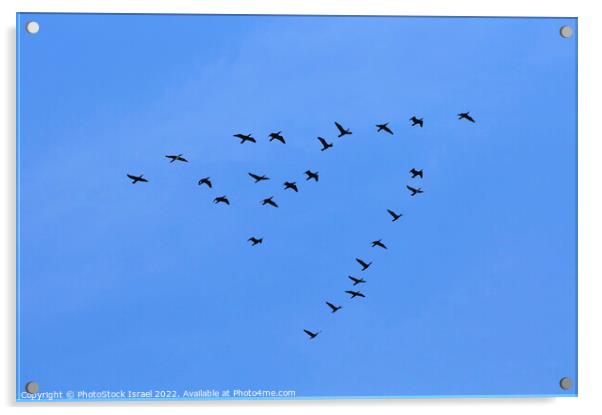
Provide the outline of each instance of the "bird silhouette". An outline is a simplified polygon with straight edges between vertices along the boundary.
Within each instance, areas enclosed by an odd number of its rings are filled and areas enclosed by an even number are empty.
[[[459,120],[465,119],[473,123],[475,123],[476,122],[473,117],[469,115],[471,113],[469,112],[464,112],[466,113],[461,113],[457,114]]]
[[[348,276],[348,277],[352,282],[353,280],[353,286],[357,286],[355,285],[362,283],[367,283],[365,282],[367,281],[362,278],[357,278],[352,276]]]
[[[318,172],[313,172],[309,170],[308,169],[305,173],[307,176],[306,180],[314,179],[317,183],[319,179],[319,175]]]
[[[331,303],[327,301],[325,303],[331,308],[332,312],[333,314],[342,308],[342,306],[336,306]]]
[[[226,196],[215,197],[214,202],[215,204],[219,203],[223,203],[229,205],[231,204]]]
[[[286,144],[286,142],[284,138],[281,134],[281,130],[276,133],[273,132],[269,134],[270,140],[269,140],[270,142],[274,140],[280,141],[282,144]]]
[[[269,180],[269,177],[268,177],[264,175],[260,176],[256,174],[248,172],[250,173],[247,174],[255,180],[255,183],[257,183],[261,181]]]
[[[309,336],[310,340],[313,339],[318,336],[321,332],[322,331],[316,332],[312,332],[306,329],[302,330]]]
[[[379,247],[384,249],[388,249],[386,245],[383,242],[382,244],[382,239],[377,240],[371,242],[372,246],[373,247]]]
[[[170,159],[170,163],[172,163],[175,161],[188,162],[188,160],[183,157],[182,158],[182,154],[177,154],[179,155],[166,155],[165,157],[169,159]]]
[[[295,191],[296,192],[298,192],[298,188],[296,184],[296,182],[291,182],[285,181],[284,184],[284,189],[291,189]]]
[[[416,194],[423,193],[423,190],[420,188],[415,188],[408,185],[407,184],[407,189],[411,192],[411,196],[415,196]]]
[[[136,184],[138,182],[148,182],[148,180],[144,178],[142,174],[138,176],[127,174],[127,177],[131,179],[132,180],[132,184]]]
[[[132,184],[135,184],[139,182],[145,183],[149,181],[145,179],[143,174],[139,175],[141,176],[136,176],[132,174],[127,174],[127,175],[131,180],[132,178]]]
[[[356,261],[361,265],[362,269],[362,271],[364,271],[369,268],[372,263],[373,262],[368,263],[358,258],[356,258]]]
[[[422,118],[420,118],[420,119],[415,116],[412,116],[412,118],[410,118],[411,123],[412,121],[412,126],[419,125],[420,125],[421,129],[423,127],[423,123],[424,123]]]
[[[262,205],[270,205],[276,208],[278,208],[278,204],[277,203],[273,201],[273,196],[268,198],[267,198],[262,201]]]
[[[317,137],[318,141],[319,140],[323,147],[321,150],[322,151],[324,151],[332,147],[333,147],[333,145],[332,143],[328,143],[325,139],[321,137]]]
[[[345,129],[342,125],[337,122],[334,123],[339,131],[339,135],[338,136],[339,138],[344,136],[345,135],[351,135],[352,133],[349,129]]]
[[[398,220],[401,216],[402,218],[402,214],[398,214],[395,212],[389,209],[387,209],[387,212],[393,217],[392,221],[394,222]]]
[[[349,290],[344,291],[352,296],[350,298],[361,297],[365,298],[365,295],[359,291]]]
[[[411,175],[412,173],[412,178],[416,178],[417,177],[423,178],[423,170],[417,170],[416,168],[412,168],[410,171]]]
[[[212,188],[212,183],[210,179],[210,177],[207,177],[203,178],[198,181],[198,185],[200,186],[204,184],[208,186],[210,188]]]
[[[262,244],[263,240],[263,238],[250,237],[248,240],[249,241],[252,243],[252,246],[259,245],[257,244]]]
[[[233,136],[241,139],[240,145],[246,142],[247,141],[254,143],[256,143],[256,142],[255,138],[253,138],[251,133],[244,135],[246,134],[239,134],[241,133],[233,135]]]
[[[394,134],[393,132],[388,126],[389,122],[382,124],[377,124],[376,127],[378,128],[377,132],[384,131],[392,135]]]

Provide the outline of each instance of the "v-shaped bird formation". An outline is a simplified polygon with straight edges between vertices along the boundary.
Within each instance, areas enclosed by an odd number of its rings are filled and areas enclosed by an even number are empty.
[[[412,184],[407,184],[406,187],[412,197],[423,194],[424,190],[413,183],[424,178],[423,170],[412,167],[408,172],[411,176]],[[366,284],[367,280],[356,276],[348,275],[348,279],[351,281],[353,289],[344,290],[354,302],[357,298],[364,299],[368,297],[355,287],[361,284]],[[355,260],[360,267],[359,271],[362,275],[370,269],[373,262],[356,256]],[[240,140],[240,144],[251,143],[258,143],[252,134],[237,133],[232,136]],[[281,131],[268,133],[269,142],[277,142],[286,145],[286,140]],[[334,122],[339,138],[354,134],[350,128],[345,128],[340,122]],[[389,126],[389,122],[375,124],[378,133],[386,133],[394,136],[393,128]],[[285,180],[283,184],[283,191],[300,192],[296,181]],[[136,175],[127,173],[127,177],[131,180],[131,184],[150,182],[143,174]],[[319,172],[308,169],[304,173],[306,182],[310,181],[319,182]],[[260,201],[260,205],[275,208],[280,208],[273,195]],[[176,162],[185,163],[190,162],[182,154],[164,155],[172,163]],[[247,172],[255,184],[271,179],[267,175]],[[321,145],[321,152],[334,148],[334,143],[328,142],[326,138],[318,136],[317,139]],[[226,194],[213,198],[214,205],[230,205],[230,200]],[[376,239],[370,243],[372,248],[383,250],[389,250],[383,239]],[[210,190],[214,186],[210,176],[198,179],[197,186],[205,186]],[[338,312],[344,307],[329,301],[324,301],[332,315]],[[247,241],[253,247],[263,244],[263,236],[250,236]],[[457,114],[459,120],[465,120],[471,123],[477,123],[469,112],[461,112]],[[411,126],[418,126],[424,129],[424,119],[414,115],[410,118]],[[391,222],[396,222],[404,215],[388,208],[386,210],[392,219]],[[310,340],[316,338],[322,331],[315,331],[304,328],[303,330]]]

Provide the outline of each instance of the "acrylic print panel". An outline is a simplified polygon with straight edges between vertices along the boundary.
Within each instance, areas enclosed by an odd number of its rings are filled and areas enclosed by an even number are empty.
[[[576,134],[577,20],[570,18],[512,18],[18,14],[18,325],[17,400],[220,399],[280,399],[445,396],[573,396],[577,394],[576,305]],[[36,21],[38,31],[29,34],[26,23]],[[573,30],[567,38],[561,35],[563,25]]]

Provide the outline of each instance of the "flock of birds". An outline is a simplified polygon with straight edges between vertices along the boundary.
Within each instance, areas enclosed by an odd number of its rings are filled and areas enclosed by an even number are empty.
[[[351,299],[367,297],[355,286],[368,282],[363,278],[347,275],[353,287],[345,291]],[[236,133],[234,137],[240,139],[241,144],[258,142],[251,134]],[[285,144],[287,143],[281,131],[268,134],[269,142],[276,141]],[[181,154],[165,156],[170,163],[179,162],[187,163],[189,161]],[[150,182],[142,175],[127,174],[128,178],[132,180],[131,184]],[[339,133],[338,138],[353,134],[351,130],[343,127],[340,123],[334,122]],[[388,123],[376,124],[377,132],[383,132],[393,135],[393,131]],[[319,173],[308,169],[304,173],[307,181],[311,180],[319,182]],[[316,137],[322,146],[321,151],[325,151],[335,146],[322,137]],[[368,270],[373,262],[367,262],[360,258],[354,258],[361,268],[361,272]],[[423,179],[424,174],[422,169],[413,168],[409,171],[412,179],[418,178]],[[248,175],[257,183],[271,179],[269,177],[249,172]],[[469,112],[462,112],[457,114],[459,120],[466,120],[472,123],[476,122]],[[279,207],[273,196],[260,201],[263,206]],[[283,185],[285,190],[300,191],[296,182],[285,181]],[[388,248],[381,238],[371,242],[371,247],[387,250]],[[342,309],[342,305],[337,305],[329,301],[324,301],[331,313],[335,313]],[[424,119],[413,116],[410,118],[411,126],[424,127]],[[213,184],[210,177],[204,177],[198,180],[198,185],[213,188]],[[221,204],[230,205],[230,200],[224,195],[213,198],[214,204]],[[422,188],[408,185],[406,187],[410,193],[410,197],[423,193]],[[263,237],[252,236],[247,239],[252,247],[263,243]],[[397,213],[391,209],[387,209],[388,214],[392,217],[392,223],[403,217],[401,213]],[[310,340],[316,338],[322,331],[303,330]]]

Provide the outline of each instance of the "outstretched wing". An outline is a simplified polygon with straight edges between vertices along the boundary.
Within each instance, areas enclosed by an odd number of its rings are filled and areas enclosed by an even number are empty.
[[[298,189],[295,183],[289,182],[285,182],[285,188],[289,188],[296,192],[298,192]]]
[[[409,191],[410,189],[410,191],[415,193],[416,191],[417,193],[417,189],[414,188],[408,185],[406,186]]]
[[[366,267],[369,265],[367,264],[362,260],[358,258],[356,258],[356,260],[362,267]]]
[[[316,334],[306,329],[303,329],[304,332],[311,337],[315,337],[316,335]]]
[[[319,140],[323,147],[327,147],[328,145],[327,141],[323,138],[321,137],[317,137],[318,141]]]
[[[392,209],[387,209],[387,212],[389,212],[389,216],[390,215],[394,218],[392,219],[397,219],[397,218],[402,215],[399,215],[391,210]]]
[[[337,122],[335,122],[335,124],[337,128],[340,132],[341,134],[345,134],[346,132],[342,125]]]
[[[256,181],[261,179],[261,177],[255,174],[249,172],[248,175],[254,179],[255,181],[256,179]]]
[[[325,303],[334,311],[336,311],[337,307],[335,306],[331,303],[327,301]]]

